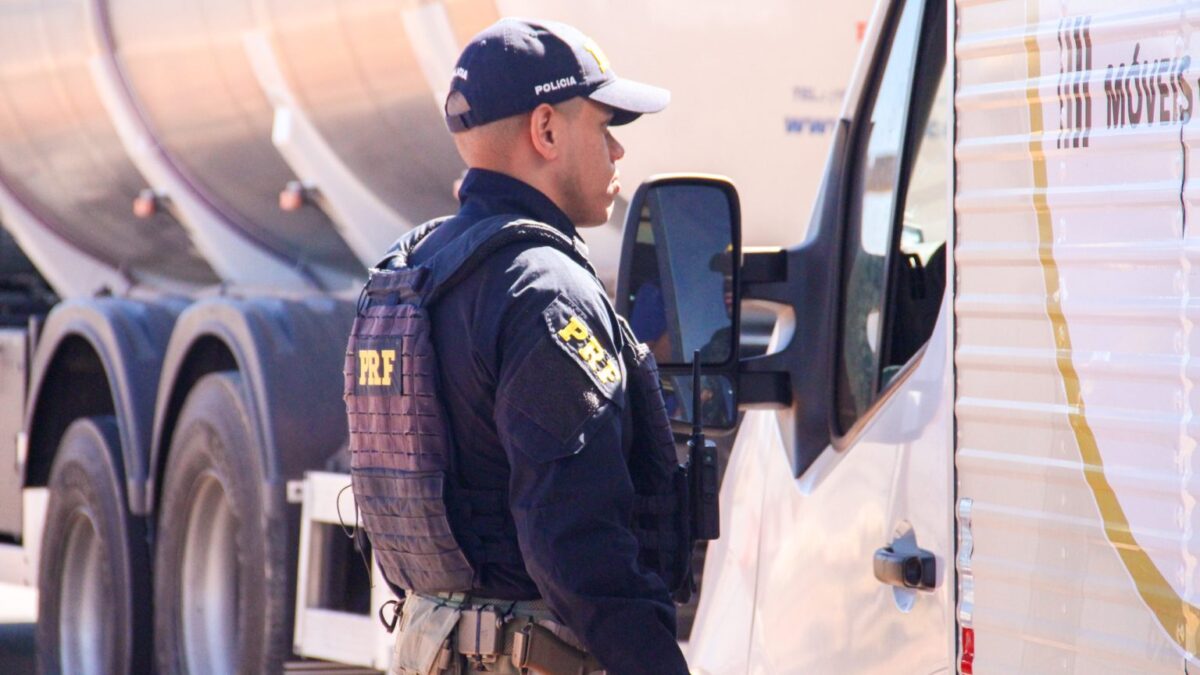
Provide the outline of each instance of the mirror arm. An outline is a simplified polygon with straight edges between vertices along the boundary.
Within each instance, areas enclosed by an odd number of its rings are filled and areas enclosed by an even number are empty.
[[[754,288],[787,281],[787,250],[774,246],[747,246],[742,251],[742,275],[740,279],[742,283],[742,298],[757,298],[757,295],[750,293]]]
[[[789,345],[779,352],[740,360],[737,374],[739,407],[749,407],[778,409],[790,407],[793,401],[792,368],[789,364],[795,359]],[[796,254],[784,248],[768,247],[744,248],[740,276],[740,299],[769,301],[791,306],[797,296],[796,281],[788,279],[788,268],[798,263],[789,259]]]
[[[781,352],[744,359],[739,362],[738,377],[738,399],[739,407],[748,407],[778,409],[790,407],[792,402],[791,376],[787,364],[791,354],[787,349]]]
[[[744,283],[769,283],[787,280],[787,250],[779,247],[745,247],[743,251],[741,278]]]
[[[786,302],[788,259],[788,251],[782,248],[772,247],[748,247],[743,250],[742,265],[740,271],[741,299],[751,299]]]

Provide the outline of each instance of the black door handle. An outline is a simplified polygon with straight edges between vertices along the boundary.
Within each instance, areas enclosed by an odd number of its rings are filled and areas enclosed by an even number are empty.
[[[876,550],[874,558],[874,575],[881,582],[898,587],[925,590],[933,590],[936,582],[936,559],[933,553],[922,549],[900,553],[889,546]]]

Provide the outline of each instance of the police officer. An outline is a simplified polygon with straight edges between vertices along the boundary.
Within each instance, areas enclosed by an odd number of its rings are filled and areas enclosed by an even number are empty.
[[[620,185],[615,164],[625,153],[609,129],[663,109],[670,99],[666,90],[618,78],[600,47],[574,28],[554,22],[504,19],[475,36],[459,58],[444,109],[458,151],[469,168],[458,191],[462,209],[427,235],[405,259],[409,266],[433,265],[484,220],[498,216],[538,221],[573,243],[577,256],[527,239],[499,248],[447,287],[431,310],[432,333],[440,377],[440,391],[456,446],[455,475],[463,490],[502,492],[507,512],[490,536],[511,539],[520,556],[475,560],[471,597],[543,607],[565,642],[582,647],[609,673],[683,674],[688,671],[676,640],[674,607],[663,580],[638,564],[639,544],[630,524],[634,489],[628,462],[631,428],[624,367],[617,356],[626,344],[605,291],[585,259],[586,251],[577,229],[607,223]]]

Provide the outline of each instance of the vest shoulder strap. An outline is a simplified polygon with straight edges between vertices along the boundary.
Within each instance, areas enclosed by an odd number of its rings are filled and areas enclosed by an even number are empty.
[[[433,232],[446,221],[450,220],[454,216],[445,216],[430,220],[414,228],[399,238],[379,261],[372,267],[372,271],[393,268],[404,268],[409,267],[409,259],[415,248],[425,240],[427,236]]]
[[[421,288],[415,289],[421,296],[420,304],[426,306],[433,304],[443,292],[466,277],[485,260],[503,247],[520,242],[537,243],[559,249],[594,276],[596,272],[586,256],[571,239],[558,230],[544,223],[514,215],[500,215],[487,218],[473,225],[461,236],[457,237],[420,266],[428,270],[427,274],[419,276]],[[409,269],[411,255],[422,242],[449,218],[440,218],[423,224],[404,236],[375,268]]]

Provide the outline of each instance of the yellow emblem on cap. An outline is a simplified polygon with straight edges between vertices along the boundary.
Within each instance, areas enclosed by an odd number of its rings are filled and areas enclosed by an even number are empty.
[[[584,47],[593,57],[596,61],[599,68],[602,74],[606,72],[609,67],[609,60],[602,50],[593,41],[589,40],[584,45]]]
[[[621,378],[620,370],[617,363],[606,351],[584,322],[576,316],[571,316],[565,326],[557,331],[558,338],[571,349],[581,362],[594,373],[601,382],[611,384],[619,382]]]

